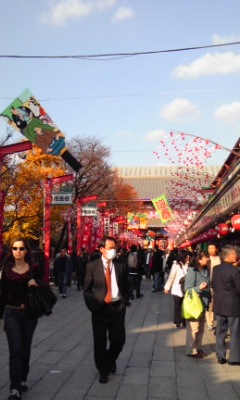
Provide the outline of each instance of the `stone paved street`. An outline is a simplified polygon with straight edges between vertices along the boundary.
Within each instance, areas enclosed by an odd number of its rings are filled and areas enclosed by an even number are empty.
[[[152,282],[144,279],[142,285],[143,298],[132,300],[132,306],[127,309],[126,322],[127,341],[117,363],[117,375],[110,375],[108,384],[99,384],[98,379],[98,374],[93,361],[93,346],[91,324],[91,315],[84,303],[82,292],[77,292],[75,284],[69,289],[67,299],[59,298],[52,315],[40,319],[34,338],[32,350],[31,367],[28,384],[30,390],[22,395],[23,400],[114,400],[193,400],[227,400],[236,400],[240,398],[240,367],[217,364],[214,349],[215,335],[211,332],[205,331],[203,350],[208,354],[207,358],[198,360],[189,358],[185,354],[185,329],[176,329],[172,322],[172,296],[151,292]],[[0,338],[0,381],[1,400],[7,398],[9,381],[8,376],[8,353],[5,335],[1,327]],[[57,288],[52,289],[57,293]]]

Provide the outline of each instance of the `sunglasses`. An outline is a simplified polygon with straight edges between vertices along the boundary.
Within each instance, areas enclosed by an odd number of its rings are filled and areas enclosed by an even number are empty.
[[[25,247],[12,247],[12,250],[14,251],[21,250],[19,251],[24,251],[25,249]]]

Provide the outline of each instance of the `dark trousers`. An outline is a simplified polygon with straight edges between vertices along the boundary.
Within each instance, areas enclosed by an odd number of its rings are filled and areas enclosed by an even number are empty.
[[[128,278],[130,286],[131,296],[132,299],[134,296],[134,292],[133,294],[134,288],[136,291],[136,297],[140,297],[140,293],[141,277],[137,274],[129,274]]]
[[[76,272],[77,288],[78,290],[83,289],[84,279],[84,273],[78,271]]]
[[[226,358],[226,350],[225,339],[227,335],[228,327],[230,328],[230,345],[229,362],[240,362],[240,317],[232,317],[216,315],[217,326],[216,329],[216,354],[218,358]]]
[[[100,373],[104,375],[109,373],[109,369],[116,360],[124,345],[125,341],[125,316],[126,308],[124,304],[119,301],[116,304],[112,303],[106,304],[105,302],[102,307],[92,313],[92,320],[94,344],[94,357],[96,366]]]
[[[60,272],[58,275],[58,281],[59,293],[62,294],[67,294],[67,274],[64,272]]]
[[[183,300],[183,297],[181,297],[173,295],[174,305],[173,322],[174,324],[178,325],[182,323],[184,323],[184,321],[181,315],[181,308]]]
[[[29,371],[29,366],[31,350],[31,346],[33,334],[35,329],[37,325],[37,319],[30,319],[26,317],[25,310],[15,309],[6,307],[4,317],[5,329],[7,337],[9,350],[9,363],[10,383],[11,381],[10,389],[16,389],[21,392],[21,382],[26,382]]]
[[[164,279],[165,271],[161,271],[160,274],[160,280],[162,288],[163,290],[164,284]]]

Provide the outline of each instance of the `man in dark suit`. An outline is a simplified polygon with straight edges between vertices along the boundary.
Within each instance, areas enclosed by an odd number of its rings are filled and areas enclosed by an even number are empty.
[[[153,277],[154,281],[152,291],[154,293],[158,291],[163,291],[162,280],[160,283],[160,278],[161,274],[163,271],[163,254],[162,250],[159,250],[158,245],[154,245],[153,251],[152,262],[152,268],[151,272],[153,273]]]
[[[94,344],[94,357],[96,366],[100,374],[99,383],[105,383],[108,381],[108,374],[116,372],[116,360],[123,347],[125,340],[125,318],[126,306],[129,305],[130,289],[127,269],[124,263],[119,262],[116,258],[116,240],[110,236],[100,241],[99,249],[101,253],[101,257],[87,264],[84,283],[84,298],[87,306],[92,313],[92,320]],[[107,349],[107,334],[109,341],[109,346]]]
[[[212,281],[212,286],[214,293],[213,311],[216,315],[217,324],[216,333],[216,352],[219,364],[226,364],[226,352],[225,339],[227,335],[228,327],[230,328],[230,351],[228,365],[240,365],[240,270],[233,265],[237,259],[237,254],[235,248],[230,245],[226,245],[222,250],[221,254],[223,261],[220,265],[215,266],[213,270]]]

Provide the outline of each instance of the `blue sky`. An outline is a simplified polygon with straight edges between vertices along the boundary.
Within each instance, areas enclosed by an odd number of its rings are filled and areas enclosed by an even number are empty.
[[[1,58],[0,67],[0,112],[27,87],[38,99],[56,124],[65,134],[67,139],[77,136],[96,136],[111,149],[110,163],[115,166],[149,166],[168,163],[167,159],[157,159],[152,153],[157,147],[161,138],[173,129],[187,132],[211,139],[231,149],[240,135],[240,45],[225,47],[130,57],[96,60],[66,59],[11,59]],[[0,9],[1,20],[0,31],[0,55],[78,55],[163,50],[240,41],[240,29],[239,25],[240,5],[239,0],[213,0],[209,1],[173,0],[50,0],[26,1],[7,0],[1,2]],[[221,165],[229,154],[219,150],[207,163]],[[5,133],[5,125],[1,120],[0,125],[1,132]],[[21,140],[17,132],[14,141]]]

